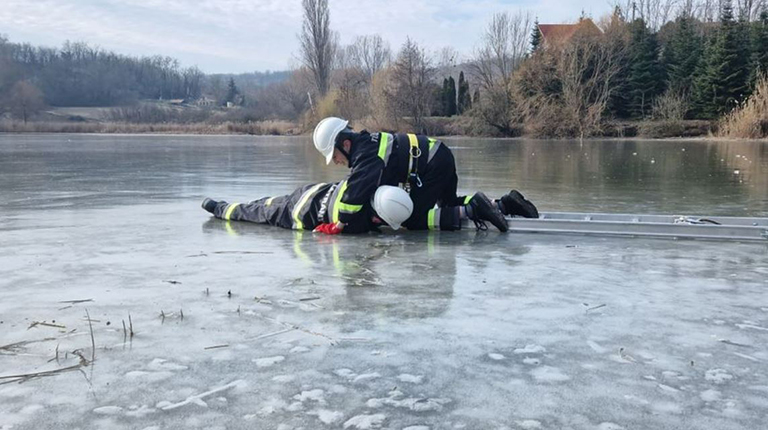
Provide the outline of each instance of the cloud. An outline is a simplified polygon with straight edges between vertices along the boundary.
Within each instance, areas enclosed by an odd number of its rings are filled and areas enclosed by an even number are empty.
[[[205,72],[237,72],[268,69],[286,69],[294,60],[298,46],[296,35],[301,29],[301,0],[4,0],[3,12],[0,16],[0,25],[14,41],[26,41],[38,44],[59,45],[66,40],[84,41],[111,50],[132,55],[169,55],[177,58],[185,65],[199,65]],[[465,55],[470,55],[492,13],[528,9],[543,22],[562,22],[578,18],[582,7],[596,16],[611,9],[605,2],[592,0],[576,5],[564,0],[524,1],[487,0],[387,0],[330,0],[332,27],[340,34],[342,43],[349,43],[357,36],[377,33],[389,41],[395,52],[408,36],[432,51],[451,45]]]

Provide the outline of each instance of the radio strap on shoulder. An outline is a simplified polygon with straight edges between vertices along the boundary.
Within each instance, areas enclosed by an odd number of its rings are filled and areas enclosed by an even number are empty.
[[[404,183],[404,188],[409,194],[411,189],[411,183],[415,184],[419,189],[422,185],[421,179],[418,175],[418,169],[419,159],[422,154],[421,148],[419,146],[418,137],[414,134],[408,134],[409,144],[409,154],[408,173]]]

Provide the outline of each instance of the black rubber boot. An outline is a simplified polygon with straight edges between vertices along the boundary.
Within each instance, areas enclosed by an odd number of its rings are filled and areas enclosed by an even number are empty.
[[[501,203],[500,205],[502,213],[506,215],[521,216],[527,218],[539,218],[539,213],[535,205],[528,200],[517,190],[513,190],[501,197]]]
[[[215,209],[218,204],[218,202],[214,200],[209,198],[205,198],[202,203],[202,208],[208,212],[212,214],[214,214]]]
[[[502,232],[506,232],[508,229],[506,218],[501,212],[496,204],[491,201],[484,193],[478,191],[470,200],[468,204],[470,208],[469,218],[475,222],[476,227],[480,230],[486,230],[487,228],[484,221],[489,221],[498,229]]]

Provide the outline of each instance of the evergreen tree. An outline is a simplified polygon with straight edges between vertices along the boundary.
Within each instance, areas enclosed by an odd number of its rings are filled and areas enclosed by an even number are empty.
[[[695,112],[700,118],[714,118],[732,109],[747,95],[748,88],[747,83],[749,71],[749,59],[745,52],[745,47],[743,43],[744,24],[734,22],[732,5],[730,0],[725,0],[721,10],[720,27],[707,45],[703,64],[694,83],[693,95]]]
[[[628,25],[623,16],[619,7],[617,6],[614,11],[609,24],[605,31],[605,38],[607,43],[618,66],[618,70],[614,79],[615,90],[612,93],[608,101],[607,109],[610,115],[619,118],[628,118],[630,114],[629,74],[630,58],[627,52],[628,37],[626,37],[627,30]]]
[[[446,116],[454,116],[457,112],[456,89],[456,83],[453,77],[448,77],[448,85],[446,93]]]
[[[679,94],[690,94],[692,83],[692,78],[695,74],[703,52],[704,43],[696,29],[696,22],[691,16],[684,14],[677,18],[674,29],[669,41],[664,50],[664,62],[666,70],[667,84],[669,89]]]
[[[228,84],[225,102],[230,102],[236,105],[236,99],[239,94],[239,90],[236,85],[233,78],[230,77]]]
[[[751,35],[751,43],[752,51],[750,69],[751,67],[750,84],[753,88],[759,73],[768,74],[768,6],[761,11],[759,20],[753,23]]]
[[[442,87],[440,105],[441,103],[441,107],[440,111],[442,116],[450,116],[449,109],[450,102],[449,99],[450,98],[449,91],[449,85],[448,78],[444,78]]]
[[[459,115],[463,114],[468,111],[471,107],[471,99],[469,86],[468,82],[465,78],[463,71],[461,71],[459,76],[458,91],[458,97],[457,112]]]
[[[643,117],[650,113],[653,99],[663,91],[663,73],[660,65],[658,45],[655,35],[650,33],[643,19],[637,19],[631,25],[631,38],[629,48],[630,58],[628,80],[629,105],[631,116],[636,117]]]
[[[531,53],[536,52],[539,47],[541,43],[541,38],[542,36],[539,28],[539,24],[538,19],[535,19],[534,25],[531,36]]]

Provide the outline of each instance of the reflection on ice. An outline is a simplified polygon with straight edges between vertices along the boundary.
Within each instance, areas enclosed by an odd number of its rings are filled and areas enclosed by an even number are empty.
[[[24,380],[0,379],[0,429],[87,428],[251,428],[286,429],[344,428],[441,429],[445,428],[702,429],[762,429],[768,398],[768,306],[765,301],[768,247],[757,245],[481,233],[403,233],[334,238],[211,219],[198,205],[205,194],[254,198],[334,175],[284,147],[287,143],[169,138],[162,143],[145,136],[135,141],[80,141],[76,157],[57,145],[24,141],[0,144],[0,196],[10,203],[0,209],[0,286],[0,378],[64,368],[91,357],[90,316],[96,348],[95,362],[73,371]],[[513,180],[553,209],[585,210],[617,208],[621,211],[663,212],[677,195],[685,195],[686,212],[701,213],[724,195],[736,196],[717,210],[729,216],[736,205],[753,215],[765,215],[764,194],[760,149],[687,145],[684,153],[672,144],[621,143],[613,149],[595,141],[580,149],[561,143],[508,143],[491,141],[458,152],[471,168],[461,173],[467,187],[505,193]],[[281,161],[307,167],[289,178]],[[698,159],[697,167],[676,173],[672,165]],[[482,159],[482,150],[500,154],[496,162]],[[732,180],[734,166],[751,187]],[[122,321],[133,325],[134,337],[124,335]],[[730,154],[747,154],[752,168]],[[519,161],[519,154],[533,152],[536,160]],[[18,156],[30,160],[23,168],[13,162]]]

